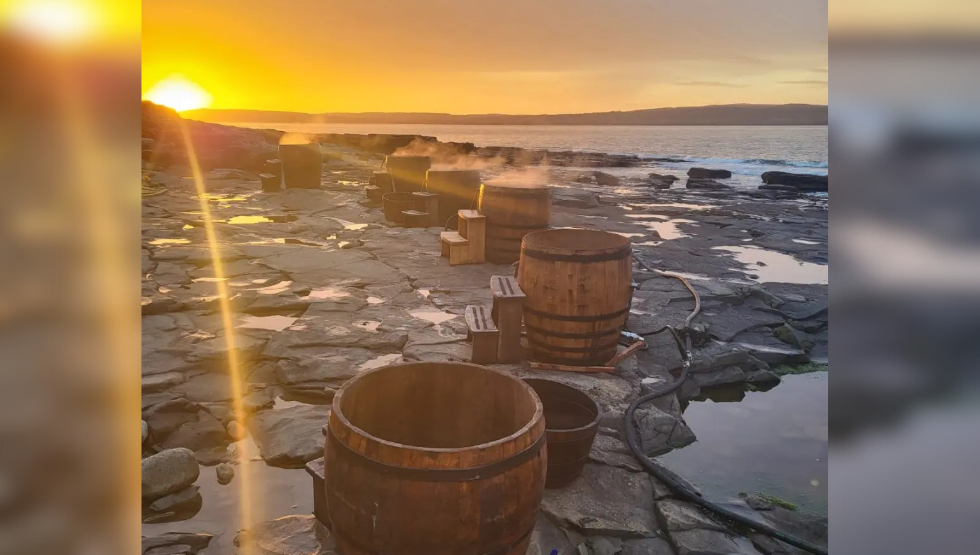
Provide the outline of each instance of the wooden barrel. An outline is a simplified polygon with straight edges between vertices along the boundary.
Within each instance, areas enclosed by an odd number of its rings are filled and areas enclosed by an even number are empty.
[[[631,244],[627,238],[608,232],[580,229],[556,229],[528,233],[522,243],[517,281],[526,296],[523,310],[528,342],[535,359],[553,363],[584,366],[605,364],[615,355],[620,332],[628,312],[631,298]]]
[[[429,170],[426,175],[426,191],[439,194],[439,217],[440,225],[443,225],[460,210],[475,208],[481,182],[480,172],[476,170]]]
[[[601,412],[597,403],[587,394],[573,387],[552,380],[536,379],[523,380],[533,388],[541,400],[544,411],[548,452],[548,460],[546,488],[559,488],[568,485],[580,476],[588,459],[598,428]]]
[[[362,373],[343,386],[334,397],[325,442],[325,484],[329,516],[340,555],[523,555],[527,549],[543,492],[547,464],[545,426],[542,404],[531,388],[522,381],[484,367],[462,363],[415,363],[394,365]]]
[[[320,147],[318,143],[308,144],[287,144],[279,145],[279,158],[281,162],[285,188],[319,188],[321,183],[322,163],[322,157]]]
[[[415,206],[415,197],[410,193],[387,193],[382,196],[383,212],[386,220],[393,223],[400,224],[404,224],[404,214],[401,213],[406,210],[413,210]]]
[[[400,156],[388,155],[386,159],[386,166],[392,180],[394,192],[416,192],[422,190],[426,174],[431,165],[429,157],[419,156]]]
[[[479,199],[479,212],[487,217],[485,256],[488,261],[501,264],[509,264],[518,260],[521,250],[521,242],[526,233],[549,228],[551,213],[551,202],[550,189],[546,186],[528,186],[515,184],[497,183],[481,185]]]

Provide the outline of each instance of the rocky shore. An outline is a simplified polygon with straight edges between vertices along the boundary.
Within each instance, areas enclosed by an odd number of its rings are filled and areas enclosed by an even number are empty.
[[[650,161],[610,155],[479,148],[397,136],[321,136],[325,160],[321,189],[262,193],[257,173],[265,159],[274,157],[281,133],[187,122],[203,169],[207,194],[198,196],[174,113],[144,104],[142,235],[144,555],[171,553],[231,554],[243,541],[264,547],[260,553],[332,553],[329,535],[314,525],[309,477],[300,467],[322,455],[322,431],[334,391],[360,371],[399,361],[467,360],[470,351],[462,315],[466,304],[490,303],[489,277],[512,269],[491,264],[449,267],[439,256],[438,229],[407,229],[386,225],[379,208],[367,206],[362,189],[387,153],[428,145],[437,163],[480,164],[485,177],[547,162],[546,182],[554,187],[552,226],[601,228],[631,237],[636,257],[657,270],[683,272],[701,295],[702,310],[693,323],[697,340],[692,377],[680,392],[643,407],[635,417],[647,453],[655,456],[697,440],[683,419],[682,404],[707,389],[723,385],[765,388],[779,382],[781,374],[807,364],[827,368],[827,201],[793,191],[696,188],[681,180],[593,169],[649,167]],[[547,491],[529,554],[613,555],[714,553],[777,554],[798,552],[785,544],[729,525],[682,501],[640,468],[624,443],[623,412],[634,398],[675,379],[681,360],[666,336],[652,336],[648,349],[626,359],[612,376],[534,371],[535,376],[562,381],[591,393],[605,412],[586,473],[569,488]],[[680,282],[638,268],[629,330],[644,335],[666,324],[680,326],[695,305]],[[826,519],[752,495],[728,501],[745,513],[826,546]],[[230,354],[220,311],[213,257],[206,240],[201,201],[210,206],[229,295],[236,351]],[[228,360],[233,353],[240,362],[246,430],[235,423]],[[233,493],[241,479],[250,479],[257,510],[243,533]],[[493,366],[521,378],[532,374],[517,364]],[[240,449],[249,454],[248,470],[237,467]]]

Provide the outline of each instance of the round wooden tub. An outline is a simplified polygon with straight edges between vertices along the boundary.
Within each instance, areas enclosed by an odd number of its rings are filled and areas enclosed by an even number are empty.
[[[333,532],[341,555],[523,555],[527,548],[543,492],[547,462],[543,407],[536,393],[522,381],[484,367],[461,363],[413,363],[390,366],[365,372],[345,384],[334,397],[325,446],[325,486]]]

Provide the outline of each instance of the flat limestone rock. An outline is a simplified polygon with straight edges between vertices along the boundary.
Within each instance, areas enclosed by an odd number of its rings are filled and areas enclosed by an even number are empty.
[[[587,464],[581,477],[565,488],[556,490],[546,490],[541,507],[544,513],[564,526],[569,526],[590,535],[599,535],[621,538],[635,538],[654,537],[658,528],[653,512],[653,486],[651,477],[645,473],[635,473],[605,465]]]
[[[262,411],[250,417],[247,424],[263,459],[270,465],[285,468],[301,468],[306,463],[323,455],[323,436],[321,430],[327,423],[330,412],[330,406],[301,405],[282,409]]]
[[[701,528],[702,529],[724,531],[724,527],[714,519],[707,515],[698,507],[681,501],[670,499],[666,499],[657,503],[656,512],[660,525],[670,531],[683,531]]]
[[[694,530],[669,532],[669,536],[676,549],[677,555],[760,555],[758,551],[753,547],[749,541],[727,533],[715,530],[693,529]]]
[[[238,554],[243,555],[335,555],[332,538],[327,530],[319,526],[314,515],[289,515],[270,521],[259,523],[246,530],[242,530],[235,539]]]

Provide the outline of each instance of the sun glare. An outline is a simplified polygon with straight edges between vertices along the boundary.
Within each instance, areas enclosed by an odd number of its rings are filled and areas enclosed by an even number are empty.
[[[158,82],[144,95],[144,99],[173,109],[179,112],[208,107],[212,100],[211,95],[198,85],[180,76],[174,75]]]
[[[34,38],[57,44],[73,44],[87,38],[96,31],[97,24],[96,9],[90,2],[59,0],[24,0],[6,5],[3,10],[3,19],[8,20],[13,29]]]

